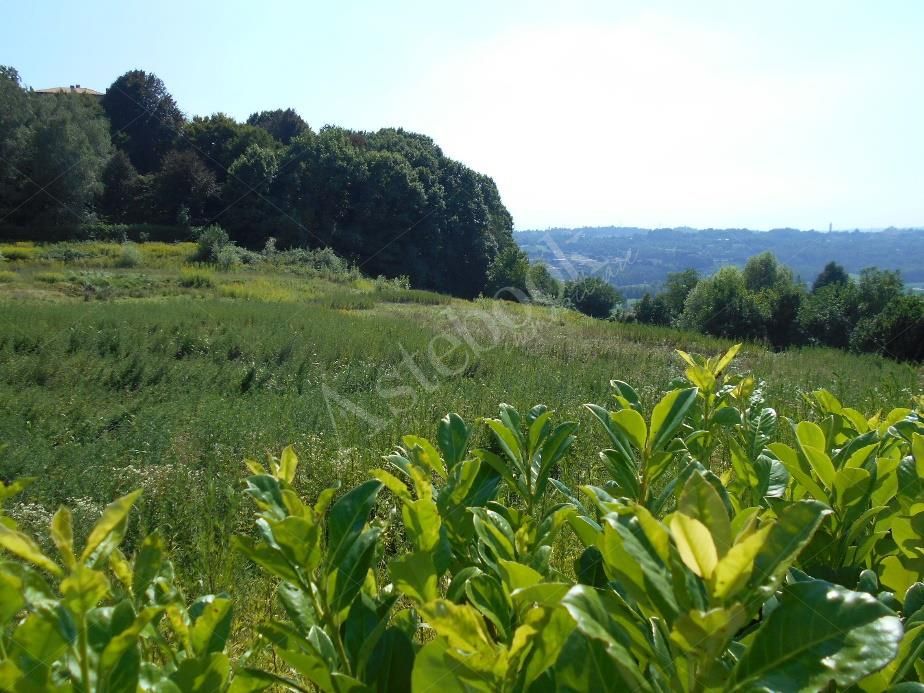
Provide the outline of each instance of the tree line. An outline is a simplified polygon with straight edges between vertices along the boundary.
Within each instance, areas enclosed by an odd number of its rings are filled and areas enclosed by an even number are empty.
[[[329,247],[371,275],[407,276],[415,286],[470,297],[484,292],[503,274],[496,265],[500,256],[522,256],[512,237],[513,222],[492,179],[446,157],[430,137],[397,129],[362,132],[327,125],[316,132],[292,109],[261,111],[240,122],[224,114],[187,118],[157,75],[136,69],[119,76],[101,98],[77,93],[41,94],[24,87],[15,68],[0,67],[0,221],[0,235],[19,229],[37,241],[75,237],[88,225],[159,224],[174,241],[191,237],[193,229],[219,224],[234,242],[251,249],[262,248],[271,237],[281,247]]]
[[[879,354],[903,360],[924,360],[924,298],[907,294],[900,272],[870,268],[861,271],[855,280],[840,264],[829,262],[809,289],[768,251],[749,259],[743,269],[732,266],[724,267],[711,276],[703,278],[693,269],[669,274],[663,290],[655,294],[646,293],[629,314],[630,318],[642,323],[673,326],[722,337],[767,342],[777,348],[808,345],[819,345]]]

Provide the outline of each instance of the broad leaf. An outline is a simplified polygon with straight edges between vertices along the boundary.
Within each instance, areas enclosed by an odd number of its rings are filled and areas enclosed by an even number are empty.
[[[772,611],[763,626],[759,629],[734,670],[730,683],[733,690],[821,690],[832,682],[845,689],[888,663],[897,653],[902,634],[901,622],[891,611],[872,596],[818,580],[793,583],[784,588],[779,606]]]

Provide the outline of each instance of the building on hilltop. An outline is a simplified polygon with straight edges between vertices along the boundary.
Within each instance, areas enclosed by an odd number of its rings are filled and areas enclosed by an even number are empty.
[[[35,93],[40,94],[66,94],[68,93],[90,95],[99,98],[103,96],[103,93],[90,88],[82,87],[79,84],[66,87],[57,87],[35,90]]]

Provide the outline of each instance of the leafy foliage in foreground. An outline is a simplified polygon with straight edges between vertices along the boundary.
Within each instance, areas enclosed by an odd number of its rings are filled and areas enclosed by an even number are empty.
[[[136,492],[111,503],[77,555],[66,508],[55,514],[50,535],[60,557],[56,562],[8,519],[0,529],[0,546],[15,557],[0,568],[2,639],[0,686],[6,689],[258,691],[277,685],[293,690],[358,691],[410,690],[485,691],[919,690],[924,676],[924,504],[920,503],[924,466],[924,404],[866,417],[822,389],[807,396],[815,420],[788,422],[764,404],[760,385],[751,376],[726,373],[738,349],[708,360],[683,353],[686,380],[648,411],[631,385],[614,380],[614,409],[588,405],[613,445],[599,454],[611,478],[573,490],[556,478],[579,429],[575,422],[555,422],[555,413],[539,405],[524,415],[503,404],[497,419],[485,419],[490,445],[472,450],[473,430],[455,413],[440,421],[436,442],[408,435],[370,479],[337,498],[334,486],[307,503],[296,490],[297,460],[291,447],[264,466],[249,460],[246,491],[258,508],[254,533],[234,538],[238,549],[276,581],[280,611],[259,627],[257,642],[233,664],[224,647],[231,627],[231,601],[221,596],[205,596],[188,605],[175,587],[161,539],[148,536],[130,562],[118,549]],[[23,489],[22,482],[3,488],[3,499]]]

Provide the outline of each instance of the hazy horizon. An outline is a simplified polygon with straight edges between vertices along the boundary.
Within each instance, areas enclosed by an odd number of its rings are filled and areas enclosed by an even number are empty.
[[[170,0],[156,6],[116,2],[12,4],[0,32],[0,63],[17,67],[25,84],[38,88],[79,83],[102,91],[121,73],[136,67],[157,73],[189,116],[223,111],[239,119],[261,109],[293,106],[316,129],[328,123],[366,130],[395,126],[431,135],[447,154],[493,177],[518,229],[599,226],[828,229],[924,226],[924,94],[916,87],[924,68],[919,38],[924,28],[924,4],[909,1],[875,5],[859,2],[776,3],[771,6],[727,2],[618,4],[604,2],[491,4],[485,0],[438,7],[409,2],[387,4],[183,3]]]

